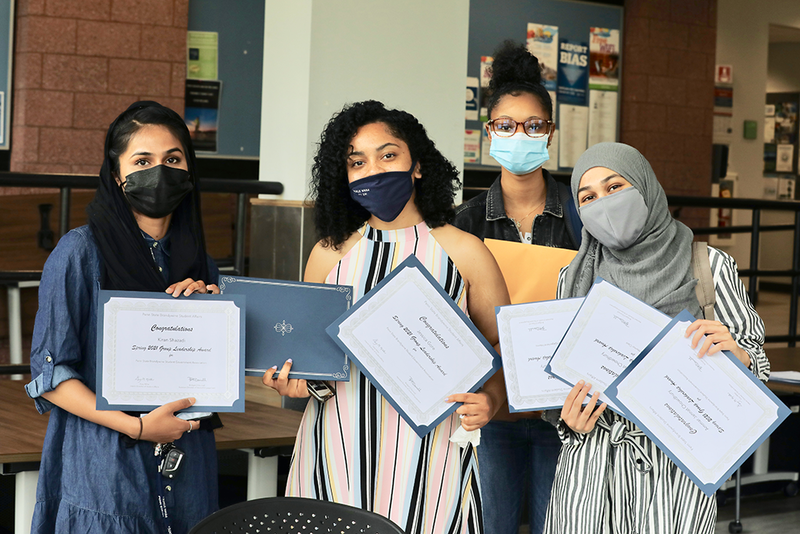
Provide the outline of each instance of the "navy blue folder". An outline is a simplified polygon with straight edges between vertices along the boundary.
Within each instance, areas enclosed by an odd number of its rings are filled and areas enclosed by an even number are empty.
[[[293,360],[289,378],[346,381],[350,378],[348,357],[327,334],[325,329],[350,308],[353,301],[353,292],[351,286],[227,276],[221,276],[219,286],[222,294],[246,294],[246,341],[245,370],[247,375],[260,376],[272,366],[277,366],[279,371],[288,358]]]

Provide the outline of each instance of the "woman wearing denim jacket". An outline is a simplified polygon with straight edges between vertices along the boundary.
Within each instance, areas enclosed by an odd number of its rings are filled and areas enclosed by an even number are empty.
[[[117,118],[108,130],[98,192],[88,207],[89,224],[69,232],[60,241],[46,262],[41,281],[31,356],[32,381],[25,387],[41,413],[51,411],[42,454],[32,532],[184,532],[218,508],[214,418],[192,422],[175,417],[173,413],[191,406],[193,399],[173,401],[141,417],[117,411],[95,410],[97,318],[97,299],[99,289],[165,291],[175,296],[219,291],[215,284],[219,273],[206,252],[201,220],[193,149],[187,128],[177,113],[154,102],[138,102]],[[162,477],[157,468],[161,458],[154,455],[154,444],[173,442],[185,453],[184,464],[173,480]]]
[[[551,98],[541,82],[541,68],[537,59],[523,46],[507,40],[494,55],[488,109],[490,120],[487,125],[491,146],[490,154],[502,165],[501,173],[489,190],[457,207],[454,225],[483,239],[489,238],[562,248],[577,249],[580,243],[580,222],[568,187],[555,181],[542,166],[548,159],[548,149],[554,130]],[[481,491],[484,502],[485,531],[500,534],[510,534],[518,531],[522,506],[528,496],[531,534],[542,533],[561,442],[553,426],[541,419],[539,412],[509,415],[507,404],[491,422],[483,428],[481,445],[477,448],[481,474]]]

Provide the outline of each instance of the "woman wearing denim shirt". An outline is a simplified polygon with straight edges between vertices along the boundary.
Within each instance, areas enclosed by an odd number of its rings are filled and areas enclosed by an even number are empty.
[[[31,354],[32,381],[25,387],[41,413],[51,410],[42,458],[31,532],[184,532],[218,508],[214,417],[199,422],[176,418],[173,413],[191,406],[193,398],[171,402],[145,415],[95,410],[97,299],[99,289],[166,291],[174,296],[217,292],[218,271],[206,252],[201,220],[193,149],[187,128],[177,113],[154,102],[138,102],[117,118],[108,130],[97,195],[87,208],[90,224],[70,231],[60,241],[44,265]],[[185,453],[184,465],[172,480],[161,476],[158,469],[160,458],[154,455],[154,444],[173,442]]]
[[[551,98],[541,82],[541,70],[538,60],[522,46],[507,40],[494,55],[488,109],[490,120],[487,125],[491,146],[490,154],[502,165],[501,174],[487,191],[457,207],[454,225],[483,239],[489,238],[562,248],[577,249],[580,243],[580,222],[568,187],[555,181],[542,166],[548,158],[547,150],[554,130]],[[521,510],[527,493],[531,534],[542,532],[561,443],[554,427],[541,419],[539,412],[509,415],[507,404],[482,431],[482,443],[477,449],[481,475],[481,491],[484,502],[484,520],[486,533],[509,534],[518,532]]]

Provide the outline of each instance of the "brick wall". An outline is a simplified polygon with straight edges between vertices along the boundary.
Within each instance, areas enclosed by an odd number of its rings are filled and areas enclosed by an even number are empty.
[[[144,99],[155,100],[182,113],[184,104],[185,48],[189,0],[17,0],[14,70],[11,171],[97,174],[102,161],[104,137],[109,124],[132,102]]]
[[[668,194],[694,196],[708,196],[710,192],[713,116],[714,69],[716,50],[716,0],[625,0],[625,9],[620,140],[639,149],[649,161]],[[684,210],[681,219],[691,226],[708,226],[707,214],[696,210]]]

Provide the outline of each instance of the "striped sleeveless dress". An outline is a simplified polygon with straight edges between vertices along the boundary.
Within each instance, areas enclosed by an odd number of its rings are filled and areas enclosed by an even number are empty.
[[[311,398],[307,406],[298,433],[285,495],[312,498],[343,503],[378,513],[392,520],[408,534],[477,533],[483,531],[476,452],[471,445],[463,449],[448,440],[461,425],[457,414],[452,415],[421,439],[352,362],[350,382],[335,382],[335,396],[323,404]],[[366,224],[360,231],[362,238],[329,273],[326,283],[353,285],[355,301],[369,291],[412,253],[423,263],[462,310],[466,309],[465,284],[451,259],[431,235],[428,226],[423,222],[413,227],[388,231],[377,230]]]

